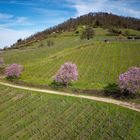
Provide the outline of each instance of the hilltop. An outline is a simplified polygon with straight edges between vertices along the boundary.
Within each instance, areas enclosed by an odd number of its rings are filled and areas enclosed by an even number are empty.
[[[11,48],[15,48],[18,46],[22,46],[31,44],[35,42],[38,42],[49,37],[49,35],[54,34],[59,34],[65,32],[75,31],[80,28],[78,27],[81,26],[89,26],[95,28],[99,27],[102,28],[106,29],[115,28],[119,29],[120,28],[129,29],[140,30],[140,19],[135,18],[131,17],[128,17],[120,16],[110,13],[99,12],[97,13],[91,13],[84,15],[81,16],[76,18],[71,18],[64,22],[60,24],[45,30],[37,33],[23,40],[19,39],[16,43],[11,46]]]

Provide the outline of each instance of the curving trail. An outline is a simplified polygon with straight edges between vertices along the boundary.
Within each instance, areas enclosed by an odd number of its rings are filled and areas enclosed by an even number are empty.
[[[82,98],[93,100],[98,101],[109,103],[111,103],[117,105],[134,110],[140,112],[140,104],[138,104],[126,102],[121,101],[109,98],[101,97],[90,96],[84,95],[78,95],[71,93],[62,92],[50,90],[35,88],[23,86],[11,84],[10,83],[0,82],[0,85],[8,86],[11,87],[25,90],[29,90],[32,91],[45,93],[50,94],[55,94],[57,95],[68,96]]]

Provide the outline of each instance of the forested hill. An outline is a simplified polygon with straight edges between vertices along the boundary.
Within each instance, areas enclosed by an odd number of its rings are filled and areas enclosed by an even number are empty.
[[[71,18],[68,20],[58,25],[40,32],[37,33],[31,36],[24,40],[20,40],[15,44],[21,44],[27,42],[33,42],[38,41],[42,39],[47,38],[48,35],[52,33],[59,33],[67,31],[71,31],[76,30],[79,25],[84,25],[94,27],[111,28],[111,27],[116,28],[127,28],[131,29],[140,30],[140,19],[138,19],[130,17],[126,17],[115,15],[111,13],[97,12],[99,13],[91,13],[75,18]]]

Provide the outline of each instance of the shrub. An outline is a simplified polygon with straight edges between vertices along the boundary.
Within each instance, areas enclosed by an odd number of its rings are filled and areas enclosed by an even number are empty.
[[[22,65],[16,64],[12,64],[10,65],[6,68],[5,73],[7,78],[19,78],[20,75],[23,69]]]
[[[130,31],[126,30],[124,33],[125,36],[130,36],[130,34],[131,36]]]
[[[136,67],[133,67],[129,68],[127,72],[124,73],[119,76],[118,84],[122,92],[126,92],[124,91],[131,93],[137,93],[140,89],[140,68]]]
[[[115,28],[109,28],[108,31],[111,35],[118,35],[122,34],[122,31]]]
[[[87,39],[88,40],[93,38],[94,36],[94,31],[92,27],[87,27],[85,30],[85,32],[84,30],[81,36],[81,39]]]
[[[75,34],[79,34],[79,31],[75,31]]]
[[[21,37],[20,39],[17,40],[17,43],[21,43],[22,41]]]
[[[115,83],[111,83],[113,84],[109,84],[105,87],[104,88],[105,95],[110,96],[110,95],[114,97],[116,97],[120,96],[120,90],[117,84]]]
[[[74,64],[70,62],[67,62],[63,64],[60,68],[56,74],[54,78],[54,81],[62,84],[66,86],[73,81],[76,81],[78,78],[78,72],[76,64]]]

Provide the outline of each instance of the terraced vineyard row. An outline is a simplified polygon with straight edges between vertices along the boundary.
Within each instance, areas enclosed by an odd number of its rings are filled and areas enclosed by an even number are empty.
[[[140,117],[140,113],[126,109],[113,105],[106,104],[83,99],[79,99],[70,97],[65,97],[53,95],[49,95],[16,89],[3,86],[0,86],[0,135],[2,140],[8,140],[6,139],[12,140],[19,139],[24,140],[28,139],[32,140],[61,139],[72,139],[70,140],[77,139],[100,139],[117,140],[122,139],[126,140],[131,139],[135,140],[140,139],[140,133],[139,135],[140,127],[140,122],[139,124]]]
[[[113,42],[110,44],[95,42],[94,44],[77,47],[72,49],[68,49],[68,51],[63,52],[63,55],[58,54],[54,55],[54,57],[49,59],[47,56],[47,58],[35,63],[31,63],[27,65],[25,65],[25,71],[23,74],[21,79],[27,82],[29,82],[39,84],[48,84],[52,82],[52,78],[53,76],[57,71],[61,65],[62,64],[67,61],[70,61],[77,64],[79,72],[79,80],[73,86],[80,88],[98,88],[102,87],[107,84],[110,83],[116,82],[119,75],[121,73],[127,70],[129,67],[134,66],[140,66],[139,59],[140,59],[139,54],[140,50],[139,46],[139,42],[125,42],[121,43],[117,42]]]

